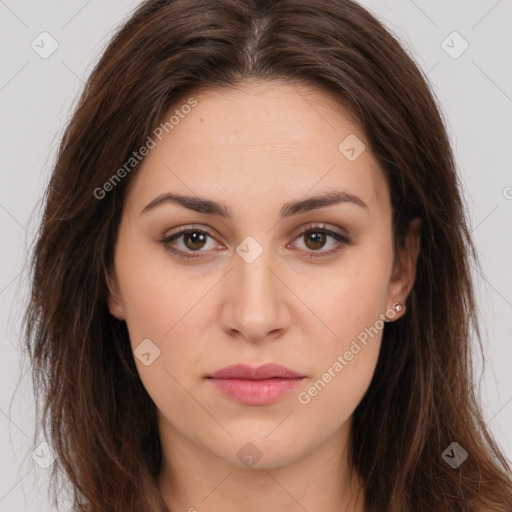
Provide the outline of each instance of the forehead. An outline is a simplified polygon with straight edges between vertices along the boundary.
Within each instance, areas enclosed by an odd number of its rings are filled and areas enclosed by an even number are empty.
[[[293,197],[340,187],[362,196],[371,208],[386,207],[389,200],[384,176],[377,162],[371,155],[368,140],[349,110],[334,95],[310,86],[275,81],[271,82],[249,82],[235,88],[203,90],[185,97],[170,110],[162,120],[160,140],[155,138],[156,145],[148,154],[137,171],[131,186],[138,191],[136,196],[162,193],[177,187],[207,197],[262,200],[269,201],[273,198],[285,201],[282,196]],[[192,97],[195,102],[194,108],[184,108]]]

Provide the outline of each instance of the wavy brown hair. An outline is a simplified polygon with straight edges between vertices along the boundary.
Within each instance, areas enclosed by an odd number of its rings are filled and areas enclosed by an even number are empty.
[[[130,346],[126,324],[110,315],[107,306],[107,279],[113,267],[113,252],[127,188],[137,170],[137,166],[99,200],[95,194],[148,138],[166,115],[184,99],[204,89],[242,87],[248,81],[284,80],[290,84],[308,84],[335,95],[359,123],[388,181],[392,198],[394,246],[401,247],[411,219],[421,217],[422,237],[415,284],[407,301],[408,315],[385,326],[379,359],[372,383],[354,413],[350,463],[363,479],[368,512],[512,511],[512,475],[509,463],[488,431],[478,402],[472,364],[472,339],[482,348],[470,269],[477,261],[453,156],[442,115],[426,77],[393,35],[369,12],[351,0],[147,0],[140,5],[112,39],[91,74],[61,142],[51,179],[43,199],[44,212],[30,262],[31,292],[24,319],[24,343],[30,358],[39,423],[57,456],[52,472],[53,499],[59,503],[60,479],[70,484],[74,510],[94,512],[167,511],[156,486],[162,457],[154,404],[139,379]],[[442,452],[454,441],[468,452],[468,458],[455,470],[443,460]]]

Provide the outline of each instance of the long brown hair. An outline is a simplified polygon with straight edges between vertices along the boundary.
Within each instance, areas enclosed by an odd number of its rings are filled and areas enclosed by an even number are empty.
[[[106,280],[113,267],[113,250],[128,185],[138,169],[136,164],[111,186],[103,186],[142,147],[168,113],[195,92],[213,87],[238,87],[248,80],[284,80],[290,84],[309,84],[337,96],[359,122],[388,181],[391,193],[395,247],[402,243],[411,218],[422,218],[422,238],[415,285],[407,301],[408,313],[398,322],[386,323],[377,368],[369,389],[354,413],[350,462],[363,478],[369,512],[512,511],[512,471],[486,427],[475,390],[470,343],[480,339],[470,265],[477,263],[453,156],[442,115],[425,76],[395,38],[366,10],[351,0],[150,0],[143,2],[112,39],[89,78],[64,135],[46,194],[44,213],[30,263],[32,289],[24,320],[24,341],[30,357],[34,387],[38,402],[38,420],[57,457],[52,474],[55,501],[59,502],[59,474],[71,485],[74,509],[92,512],[166,510],[155,483],[162,461],[155,406],[140,381],[132,355],[126,324],[108,314]],[[466,460],[454,469],[442,454],[455,441],[469,454]]]

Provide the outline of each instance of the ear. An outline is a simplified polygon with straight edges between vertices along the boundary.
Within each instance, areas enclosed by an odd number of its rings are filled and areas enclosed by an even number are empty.
[[[116,279],[112,277],[108,271],[106,271],[105,275],[108,291],[107,303],[110,314],[116,318],[120,320],[125,320],[124,309],[120,297],[119,292],[119,288]]]
[[[409,228],[402,247],[398,248],[398,253],[395,258],[395,262],[391,279],[389,284],[388,295],[388,302],[387,309],[392,308],[395,303],[399,303],[405,305],[407,299],[411,291],[415,281],[417,260],[419,255],[421,242],[421,218],[417,217],[410,221]],[[403,308],[401,313],[397,313],[394,318],[397,319],[406,312]]]

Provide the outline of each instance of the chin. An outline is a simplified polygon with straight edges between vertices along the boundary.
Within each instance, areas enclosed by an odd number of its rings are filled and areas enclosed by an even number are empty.
[[[276,439],[264,438],[269,435],[266,433],[256,437],[246,436],[236,438],[229,441],[229,446],[220,447],[219,445],[209,447],[209,450],[228,464],[239,468],[254,469],[274,469],[288,465],[293,463],[302,456],[307,450],[297,446],[297,444],[290,442],[286,443],[280,438],[276,436]]]

